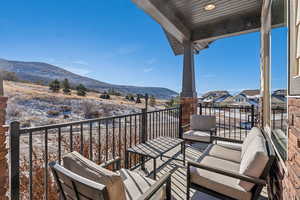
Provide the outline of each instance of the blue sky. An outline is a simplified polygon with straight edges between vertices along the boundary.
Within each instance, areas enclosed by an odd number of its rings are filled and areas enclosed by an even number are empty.
[[[166,87],[177,91],[181,90],[182,56],[175,57],[159,25],[139,9],[129,0],[112,0],[108,1],[86,0],[11,0],[1,2],[0,23],[0,58],[27,61],[41,61],[60,66],[70,71],[106,82],[117,84]],[[197,90],[199,94],[209,90],[228,90],[234,93],[242,89],[259,88],[259,32],[245,35],[219,40],[213,43],[210,48],[201,52],[195,57]],[[286,29],[282,28],[272,31],[272,82],[273,88],[279,88],[286,87]]]

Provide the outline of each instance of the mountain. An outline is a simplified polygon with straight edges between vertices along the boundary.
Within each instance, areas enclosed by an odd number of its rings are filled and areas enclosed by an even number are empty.
[[[70,81],[71,84],[76,85],[80,83],[85,85],[87,88],[101,92],[109,89],[113,89],[124,94],[130,93],[135,94],[147,94],[155,96],[157,98],[165,99],[169,99],[174,96],[178,95],[177,93],[171,90],[166,88],[154,87],[140,87],[134,86],[116,85],[103,82],[76,74],[56,66],[50,64],[39,62],[31,62],[15,61],[0,59],[0,70],[3,70],[16,73],[17,77],[21,80],[32,82],[42,82],[45,84],[49,84],[49,82],[55,79],[62,80],[66,78]]]

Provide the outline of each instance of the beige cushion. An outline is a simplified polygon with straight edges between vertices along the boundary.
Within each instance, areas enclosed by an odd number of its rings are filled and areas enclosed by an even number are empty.
[[[240,143],[235,143],[224,141],[218,141],[217,139],[217,143],[219,146],[223,146],[223,147],[239,151],[241,151],[242,147],[242,144]]]
[[[242,162],[241,161],[241,151],[236,150],[223,146],[216,144],[211,144],[207,147],[206,152],[207,155],[222,159],[229,160],[227,161],[232,161],[238,163]]]
[[[182,137],[183,137],[183,139],[199,141],[200,142],[211,142],[210,132],[198,131],[192,130],[188,130],[190,131],[185,132]]]
[[[259,128],[255,127],[253,127],[248,134],[243,143],[242,146],[241,158],[243,158],[244,155],[246,150],[249,146],[250,144],[256,136],[261,135],[262,135],[261,130]]]
[[[191,176],[191,182],[206,188],[217,192],[224,195],[237,199],[250,200],[252,195],[250,192],[245,191],[242,187],[238,185],[238,179],[216,173],[201,169],[193,167],[190,168]],[[214,167],[219,167],[219,168],[238,173],[239,169],[239,164],[237,163],[221,159],[205,155],[199,158],[197,162]]]
[[[101,184],[106,186],[108,192],[108,196],[110,200],[120,199],[121,200],[125,200],[126,198],[125,193],[125,189],[122,178],[119,174],[101,167],[95,163],[84,157],[80,154],[77,152],[72,152],[63,157],[63,164],[65,168],[83,177]]]
[[[211,129],[216,127],[216,118],[215,116],[211,116],[195,115],[191,115],[190,124],[191,131],[192,130],[208,131],[211,130]]]
[[[267,150],[265,138],[262,136],[258,136],[253,139],[242,158],[239,172],[242,174],[253,177],[259,178],[261,175],[269,159]],[[238,181],[239,185],[243,187],[245,190],[250,191],[254,185],[254,184],[248,182],[242,181]]]
[[[126,191],[126,199],[129,200],[133,200],[137,199],[149,189],[155,182],[155,181],[149,178],[147,178],[135,172],[133,172],[127,169],[121,169],[119,172],[123,179]],[[165,187],[161,187],[155,194],[151,199],[152,200],[161,200],[165,199],[166,195],[166,192]]]

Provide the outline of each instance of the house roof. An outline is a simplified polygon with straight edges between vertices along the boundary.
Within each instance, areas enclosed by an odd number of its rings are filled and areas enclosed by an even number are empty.
[[[147,13],[162,26],[171,47],[175,55],[183,54],[183,41],[193,41],[195,53],[208,47],[210,43],[218,39],[236,35],[258,31],[261,25],[260,16],[261,14],[262,0],[180,0],[131,0]],[[278,27],[284,25],[284,19],[285,13],[277,11],[282,10],[286,1],[282,0],[273,0],[272,9],[272,23],[273,27]],[[211,10],[204,9],[209,3],[216,7]]]
[[[260,95],[260,90],[256,89],[254,90],[244,90],[239,94],[243,94],[247,96],[253,96]]]
[[[228,95],[230,93],[227,91],[212,91],[208,92],[202,95],[202,98],[206,98],[210,96],[216,97],[220,97],[224,95]]]

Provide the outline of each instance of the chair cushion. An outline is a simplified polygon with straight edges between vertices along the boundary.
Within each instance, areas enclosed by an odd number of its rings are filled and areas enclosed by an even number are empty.
[[[210,144],[205,151],[207,155],[222,159],[223,159],[234,162],[239,163],[241,162],[241,151],[235,150],[230,148],[226,148],[228,147],[217,144]]]
[[[252,195],[250,191],[249,193],[237,184],[238,179],[212,172],[202,169],[197,168],[190,166],[191,178],[191,183],[193,183],[216,192],[230,197],[236,199],[250,200]],[[221,159],[205,155],[202,155],[197,161],[199,163],[214,167],[219,167],[223,169],[237,173],[239,170],[239,164],[237,163]]]
[[[245,153],[245,152],[249,146],[250,144],[257,135],[262,135],[261,130],[259,128],[255,127],[253,127],[248,134],[243,143],[242,146],[241,158],[243,158],[243,157]]]
[[[216,142],[219,146],[223,146],[223,147],[239,151],[241,151],[242,147],[242,144],[240,143],[235,143],[224,141],[220,141],[216,140]]]
[[[155,181],[149,178],[147,178],[135,172],[133,172],[127,169],[121,169],[119,172],[123,179],[126,191],[126,199],[131,200],[133,200],[137,199],[149,189],[155,182]],[[166,191],[164,185],[163,187],[157,191],[151,199],[152,200],[161,200],[165,199],[166,195]]]
[[[117,199],[124,200],[126,199],[125,190],[125,189],[122,178],[119,174],[101,167],[95,163],[84,157],[82,155],[77,152],[72,152],[63,157],[63,166],[67,169],[83,177],[101,184],[106,186],[108,194],[109,199],[112,200]]]
[[[191,131],[192,130],[207,131],[211,130],[211,129],[216,127],[216,118],[215,116],[211,116],[195,115],[191,115],[190,124]]]
[[[241,161],[240,168],[239,172],[242,174],[253,177],[258,178],[262,175],[263,171],[267,164],[269,159],[268,155],[268,151],[267,151],[265,138],[261,135],[257,135],[252,141],[248,147]],[[245,189],[245,190],[250,191],[254,185],[254,184],[244,181],[238,181],[239,185]]]
[[[194,140],[200,142],[209,142],[207,143],[211,142],[211,139],[210,132],[200,131],[190,130],[186,132],[182,135],[183,139],[190,140]]]

